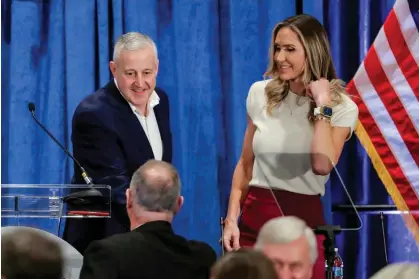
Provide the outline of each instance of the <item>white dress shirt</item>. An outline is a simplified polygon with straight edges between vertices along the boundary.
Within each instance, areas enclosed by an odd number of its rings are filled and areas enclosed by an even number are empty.
[[[162,142],[160,133],[154,110],[153,108],[159,104],[160,98],[154,90],[149,99],[149,103],[147,107],[148,110],[147,117],[142,114],[134,105],[127,101],[133,112],[136,116],[140,123],[147,137],[153,152],[155,160],[162,160],[163,150]],[[121,94],[125,100],[125,96],[120,92],[116,79],[114,79],[115,84]]]

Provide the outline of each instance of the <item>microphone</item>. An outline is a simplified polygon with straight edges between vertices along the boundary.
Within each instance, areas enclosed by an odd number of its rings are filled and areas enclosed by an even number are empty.
[[[93,187],[89,187],[90,189],[85,190],[78,192],[73,193],[64,197],[62,201],[75,205],[89,205],[104,200],[102,193]],[[87,185],[92,186],[94,185],[92,180],[89,176],[86,171],[72,154],[54,137],[43,124],[39,121],[35,115],[35,105],[32,101],[28,104],[28,108],[31,113],[34,120],[51,139],[75,162],[81,171],[82,176]]]
[[[384,226],[384,217],[383,212],[380,212],[381,227],[382,229],[383,241],[384,253],[387,266],[388,265],[388,261],[387,250],[386,238]]]
[[[358,211],[351,197],[347,188],[344,183],[342,178],[337,170],[336,165],[332,160],[331,163],[342,186],[355,212],[357,217],[360,224],[359,227],[353,228],[343,228],[339,225],[321,225],[313,228],[313,232],[317,235],[323,235],[325,238],[323,242],[324,252],[325,258],[327,263],[326,278],[327,279],[335,278],[333,276],[333,262],[335,254],[334,247],[335,249],[335,236],[343,231],[357,231],[361,229],[363,225],[363,223]],[[272,188],[270,186],[269,188],[278,208],[283,216],[285,216]]]
[[[31,112],[32,116],[37,123],[47,134],[69,157],[77,164],[81,171],[82,176],[87,185],[93,185],[92,179],[88,176],[85,170],[81,165],[67,149],[46,129],[35,116],[35,104],[31,102],[31,103],[28,104],[29,111]]]
[[[332,160],[331,163],[341,185],[345,192],[356,215],[360,225],[355,228],[342,228],[338,225],[327,225],[319,226],[314,230],[315,234],[320,235],[318,234],[325,236],[325,240],[323,241],[324,251],[325,256],[327,264],[326,279],[330,279],[334,278],[334,273],[333,268],[335,253],[334,249],[335,245],[335,235],[339,234],[343,231],[356,231],[360,230],[363,226],[363,222],[347,188],[335,164]]]

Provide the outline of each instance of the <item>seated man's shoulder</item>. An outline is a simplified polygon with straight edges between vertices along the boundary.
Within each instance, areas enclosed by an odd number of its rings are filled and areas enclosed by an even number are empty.
[[[97,240],[91,243],[88,248],[95,250],[98,249],[104,249],[111,253],[116,253],[119,251],[123,251],[128,248],[126,247],[132,246],[133,241],[135,237],[134,238],[135,235],[130,232],[126,232],[128,233],[122,233],[113,235],[109,237],[99,240]]]
[[[194,253],[199,254],[207,260],[209,261],[207,262],[215,262],[217,257],[216,253],[212,247],[208,244],[204,242],[195,240],[189,240],[188,242],[191,249]]]

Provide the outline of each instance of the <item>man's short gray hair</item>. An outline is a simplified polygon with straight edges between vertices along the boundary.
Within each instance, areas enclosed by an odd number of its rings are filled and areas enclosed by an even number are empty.
[[[312,229],[302,220],[296,217],[292,216],[285,216],[276,218],[270,220],[263,225],[258,235],[257,240],[255,246],[256,249],[262,250],[264,245],[269,244],[286,244],[294,241],[304,236],[308,242],[310,249],[310,256],[313,264],[316,260],[318,255],[317,246],[317,240],[315,235]]]
[[[155,54],[155,59],[158,60],[158,53],[156,45],[152,39],[146,35],[143,34],[138,32],[128,32],[130,33],[123,34],[117,41],[114,47],[113,57],[113,61],[117,60],[122,50],[132,51],[133,50],[143,49],[147,47],[152,47]]]
[[[174,212],[179,195],[180,197],[181,183],[178,173],[174,166],[164,161],[149,160],[136,171],[133,176],[130,185],[134,195],[136,204],[137,204],[146,210],[152,212]]]

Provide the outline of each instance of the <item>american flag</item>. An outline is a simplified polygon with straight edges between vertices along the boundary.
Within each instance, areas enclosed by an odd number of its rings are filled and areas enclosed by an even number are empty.
[[[419,190],[419,0],[397,0],[354,77],[347,87],[348,92],[359,107],[359,119],[355,132],[368,154],[379,176],[399,210],[410,212],[404,216],[406,223],[419,245]]]

